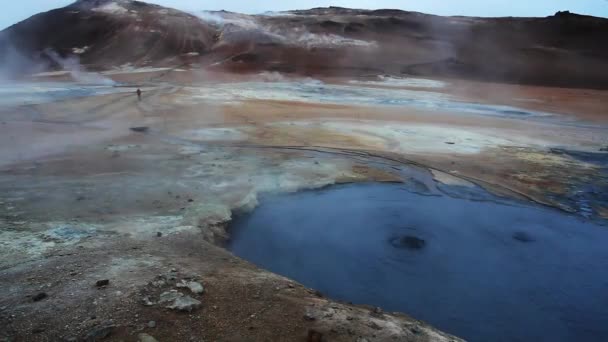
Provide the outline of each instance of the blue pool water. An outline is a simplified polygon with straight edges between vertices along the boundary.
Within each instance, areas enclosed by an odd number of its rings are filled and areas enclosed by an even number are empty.
[[[448,332],[472,341],[608,341],[608,229],[550,209],[489,201],[476,201],[446,196],[430,196],[414,193],[397,184],[359,184],[332,187],[321,190],[274,196],[263,199],[260,206],[251,213],[236,219],[231,227],[232,238],[227,247],[235,254],[273,272],[290,277],[335,299],[378,306],[391,311],[402,311]]]

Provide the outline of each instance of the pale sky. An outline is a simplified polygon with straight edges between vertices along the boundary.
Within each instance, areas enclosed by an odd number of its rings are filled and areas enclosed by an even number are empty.
[[[333,5],[343,7],[376,9],[381,8],[394,8],[443,15],[490,16],[545,16],[550,15],[560,10],[567,10],[578,13],[604,17],[608,17],[608,0],[313,0],[253,0],[150,0],[149,2],[188,11],[203,10],[218,10],[222,9],[244,13],[260,13],[266,11],[277,11],[295,9],[303,9]],[[45,11],[70,4],[73,0],[25,0],[13,1],[3,0],[0,16],[0,30],[39,12]]]

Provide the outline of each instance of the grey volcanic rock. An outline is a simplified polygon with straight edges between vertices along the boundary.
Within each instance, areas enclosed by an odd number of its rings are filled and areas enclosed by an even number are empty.
[[[191,312],[199,308],[201,304],[201,302],[188,296],[186,296],[179,292],[175,290],[170,290],[172,291],[165,292],[160,295],[159,304],[164,304],[166,308],[178,311]]]
[[[175,285],[179,288],[188,288],[192,293],[197,294],[201,294],[205,291],[203,285],[197,282],[191,281],[183,281]]]

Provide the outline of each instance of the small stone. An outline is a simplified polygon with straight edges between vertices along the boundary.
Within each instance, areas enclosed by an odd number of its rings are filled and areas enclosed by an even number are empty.
[[[48,296],[45,292],[41,292],[32,297],[32,299],[35,303],[36,302],[40,301],[48,297]]]
[[[375,322],[374,323],[373,321],[369,323],[369,327],[375,330],[380,330],[383,328]]]
[[[191,203],[195,201],[192,199],[188,199],[188,203],[189,201]]]
[[[348,321],[352,321],[354,318],[355,317],[349,316],[346,318]]]
[[[33,334],[39,334],[44,332],[45,330],[45,329],[41,327],[36,327],[38,328],[34,328],[32,331]]]
[[[307,312],[303,317],[304,319],[308,321],[313,321],[317,319],[312,314]]]
[[[189,312],[191,312],[201,307],[201,302],[189,296],[185,296],[179,298],[175,300],[173,304],[167,306],[167,308],[178,311]]]
[[[141,342],[158,342],[154,337],[145,333],[140,333],[138,336],[138,341]]]
[[[99,287],[103,287],[108,286],[110,281],[107,279],[102,279],[104,280],[99,280],[96,282],[96,286]]]
[[[375,307],[372,311],[372,314],[378,315],[382,315],[383,314],[383,310],[379,307]]]
[[[164,292],[160,295],[159,299],[159,303],[167,303],[173,301],[183,295],[176,290],[172,290],[170,291]]]
[[[162,232],[157,232],[157,237],[162,237],[163,233],[162,235]]]
[[[115,326],[113,325],[105,325],[103,326],[97,327],[89,332],[85,337],[85,341],[90,342],[98,341],[99,340],[104,339],[111,335],[115,328]]]
[[[197,309],[201,306],[201,302],[188,296],[184,296],[183,294],[176,291],[175,289],[171,291],[162,293],[160,297],[159,303],[168,303],[165,307],[169,309],[178,311],[191,312]]]
[[[150,328],[155,328],[156,326],[156,322],[154,321],[149,321],[147,325]]]
[[[323,334],[315,330],[311,329],[308,331],[308,335],[307,342],[321,342],[323,339]]]
[[[149,297],[146,296],[142,298],[142,302],[144,306],[153,306],[155,303],[151,301],[150,301]]]
[[[203,285],[197,282],[191,281],[189,282],[183,281],[175,285],[179,288],[188,288],[192,293],[197,294],[201,294],[205,291]]]
[[[414,326],[410,328],[410,330],[413,334],[417,335],[423,332],[422,331],[418,326]]]

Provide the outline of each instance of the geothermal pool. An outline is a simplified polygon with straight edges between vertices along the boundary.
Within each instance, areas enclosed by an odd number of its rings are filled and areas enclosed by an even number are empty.
[[[227,247],[237,255],[262,267],[294,279],[334,299],[377,306],[389,311],[401,311],[471,341],[608,341],[608,234],[608,228],[572,217],[555,210],[515,203],[488,200],[476,201],[461,198],[452,190],[450,195],[430,195],[410,192],[401,185],[373,183],[337,186],[318,190],[266,197],[252,213],[237,218],[231,227],[231,240]]]

